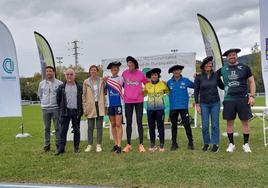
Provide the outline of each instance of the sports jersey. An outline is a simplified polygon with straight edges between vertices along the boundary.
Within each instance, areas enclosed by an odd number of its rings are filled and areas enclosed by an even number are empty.
[[[123,77],[119,76],[115,77],[109,77],[106,82],[107,96],[107,106],[110,107],[119,106],[123,105],[122,95],[123,97],[122,91],[123,81]]]
[[[223,78],[224,86],[225,93],[224,100],[232,100],[244,98],[248,97],[248,89],[247,82],[248,78],[252,76],[252,74],[250,68],[246,65],[239,63],[236,65],[232,65],[226,64],[221,68],[217,71],[222,75]]]
[[[127,103],[143,103],[144,98],[143,100],[142,84],[144,84],[145,85],[148,81],[143,72],[137,69],[133,72],[126,70],[123,72],[122,76],[124,79],[124,102]]]
[[[166,84],[162,81],[158,81],[157,83],[148,82],[145,86],[144,93],[146,95],[148,95],[147,108],[147,110],[163,110],[164,108],[164,102],[163,98],[164,94],[167,94],[169,90],[168,89]]]

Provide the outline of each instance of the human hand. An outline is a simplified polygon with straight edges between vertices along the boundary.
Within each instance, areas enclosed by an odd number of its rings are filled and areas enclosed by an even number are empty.
[[[200,74],[201,73],[198,72],[194,73],[193,77],[196,78],[196,76],[199,76]]]
[[[108,76],[104,76],[103,79],[106,83],[108,79]]]
[[[254,106],[255,104],[255,100],[251,95],[248,100],[248,104],[251,106]]]
[[[199,114],[201,113],[201,109],[199,104],[195,104],[196,109]]]

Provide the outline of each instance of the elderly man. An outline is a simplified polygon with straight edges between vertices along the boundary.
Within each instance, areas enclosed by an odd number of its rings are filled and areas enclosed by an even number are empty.
[[[222,55],[227,57],[228,64],[226,64],[220,69],[218,71],[223,78],[225,94],[223,104],[224,108],[223,113],[223,117],[227,122],[227,132],[229,140],[229,144],[226,152],[234,152],[235,148],[233,136],[233,127],[235,118],[237,113],[243,127],[244,139],[244,145],[242,146],[243,150],[247,153],[252,152],[248,143],[249,137],[249,121],[252,117],[251,109],[250,106],[253,106],[255,102],[254,98],[255,96],[255,92],[256,88],[254,78],[249,67],[246,65],[237,62],[237,55],[241,50],[236,48],[234,49],[229,49]],[[250,94],[248,94],[248,84],[249,82]]]
[[[72,120],[72,124],[74,136],[73,143],[74,141],[74,152],[77,153],[79,152],[80,136],[80,120],[83,113],[82,102],[82,86],[75,81],[75,72],[74,70],[69,68],[65,72],[65,76],[66,80],[63,84],[59,86],[57,93],[57,102],[60,108],[61,127],[61,131],[60,133],[61,139],[59,148],[56,154],[55,155],[63,154],[65,152],[66,138],[69,127],[70,120],[71,122]]]
[[[55,130],[55,134],[56,140],[55,139],[57,149],[58,149],[60,140],[60,135],[59,114],[59,108],[56,99],[56,92],[58,88],[62,83],[61,81],[55,78],[55,71],[54,67],[48,66],[46,68],[46,79],[40,82],[38,90],[38,95],[41,101],[41,105],[45,130],[44,137],[45,135],[44,144],[44,151],[46,152],[50,151],[50,138],[51,120],[53,119],[54,126]]]

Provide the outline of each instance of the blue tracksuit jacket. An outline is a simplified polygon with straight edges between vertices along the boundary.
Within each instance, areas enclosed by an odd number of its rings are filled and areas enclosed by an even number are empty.
[[[189,88],[194,88],[194,83],[190,80],[189,79],[182,76],[181,77],[179,80],[176,80],[173,76],[169,81],[168,79],[167,85],[170,91],[169,96],[170,110],[183,109],[188,109],[189,98],[188,89]]]

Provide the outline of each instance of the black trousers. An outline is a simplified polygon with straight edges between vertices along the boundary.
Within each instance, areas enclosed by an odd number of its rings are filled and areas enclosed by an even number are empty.
[[[67,116],[62,116],[61,119],[61,125],[60,138],[60,142],[59,151],[64,152],[65,150],[66,140],[67,134],[69,127],[70,121],[72,121],[72,125],[74,136],[73,140],[74,148],[75,149],[79,149],[80,139],[80,121],[81,117],[77,115],[77,110],[73,109],[72,110],[68,109],[67,112]]]
[[[151,146],[153,146],[155,145],[155,141],[156,137],[155,132],[156,125],[157,123],[157,127],[159,136],[160,144],[160,148],[163,148],[164,144],[164,139],[165,141],[164,134],[164,116],[165,118],[164,110],[147,110],[147,115],[149,130]]]
[[[132,120],[134,107],[136,112],[136,117],[138,129],[140,144],[144,143],[143,142],[143,128],[142,124],[143,110],[143,103],[128,103],[126,104],[125,105],[125,109],[126,121],[127,125],[126,127],[127,139],[127,143],[130,144],[131,144],[132,125]]]
[[[172,141],[173,143],[177,143],[177,129],[178,115],[180,114],[185,131],[189,142],[193,142],[192,130],[191,129],[189,118],[189,114],[188,109],[177,109],[175,110],[171,110],[170,113],[170,117],[172,125]]]

